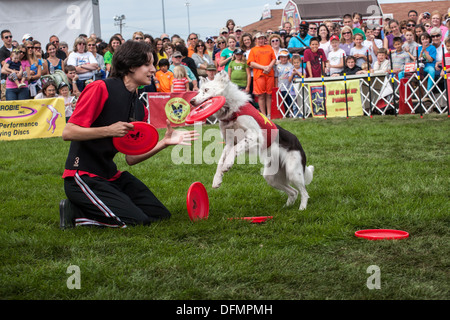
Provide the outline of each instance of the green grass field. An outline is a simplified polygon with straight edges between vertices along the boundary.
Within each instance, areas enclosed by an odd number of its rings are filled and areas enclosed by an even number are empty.
[[[307,299],[384,300],[426,300],[449,299],[450,236],[449,229],[449,120],[446,115],[427,115],[422,119],[418,116],[410,116],[339,119],[275,120],[282,126],[298,136],[308,156],[308,163],[315,166],[314,180],[308,187],[310,198],[307,211],[298,211],[299,199],[293,207],[284,208],[287,196],[268,186],[260,174],[261,165],[235,165],[224,177],[222,188],[215,190],[211,186],[216,164],[172,164],[170,148],[138,166],[127,167],[122,154],[116,158],[120,170],[128,170],[146,183],[172,213],[172,219],[144,227],[117,229],[79,228],[63,231],[59,229],[59,201],[65,197],[61,176],[69,146],[59,138],[0,142],[0,299],[81,299],[234,300],[303,300]],[[210,203],[209,219],[194,223],[189,220],[186,208],[186,193],[193,181],[200,181],[207,187]],[[401,229],[410,233],[410,238],[402,240],[369,241],[353,236],[356,230],[373,228]],[[81,289],[68,289],[67,282],[72,273],[67,272],[69,266],[79,266]],[[369,289],[367,283],[372,274],[366,271],[371,266],[379,266],[380,289]],[[275,217],[262,225],[227,218],[266,215]],[[203,149],[219,141],[203,141]],[[204,130],[218,127],[208,125]]]

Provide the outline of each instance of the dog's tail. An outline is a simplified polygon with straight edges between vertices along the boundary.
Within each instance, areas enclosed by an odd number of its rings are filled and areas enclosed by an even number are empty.
[[[313,180],[314,166],[310,165],[310,166],[305,167],[304,177],[305,181],[305,185],[309,185],[312,181]]]

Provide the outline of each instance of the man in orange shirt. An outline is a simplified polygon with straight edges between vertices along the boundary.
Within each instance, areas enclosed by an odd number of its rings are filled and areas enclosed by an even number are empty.
[[[198,42],[199,41],[198,36],[197,34],[193,33],[191,33],[188,37],[188,57],[192,57],[192,54],[195,52],[194,49]]]
[[[270,45],[266,45],[266,34],[258,32],[255,37],[256,39],[256,45],[250,52],[247,61],[248,65],[253,68],[254,78],[253,92],[258,98],[258,103],[260,107],[260,112],[267,116],[270,120],[271,114],[272,90],[274,86],[274,71],[273,67],[276,62],[276,57],[274,51]]]

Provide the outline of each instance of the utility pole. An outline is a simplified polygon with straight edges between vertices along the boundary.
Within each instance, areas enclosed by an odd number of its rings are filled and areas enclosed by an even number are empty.
[[[126,24],[122,21],[126,19],[125,15],[122,14],[121,16],[117,16],[117,15],[114,17],[113,18],[115,22],[115,26],[119,26],[120,30],[120,34],[122,35],[122,29],[123,25],[124,25]]]
[[[190,31],[190,22],[189,9],[190,3],[187,1],[186,0],[185,6],[187,7],[188,23],[188,34],[192,33]]]
[[[162,0],[162,9],[163,25],[163,32],[166,33],[165,19],[164,0]]]

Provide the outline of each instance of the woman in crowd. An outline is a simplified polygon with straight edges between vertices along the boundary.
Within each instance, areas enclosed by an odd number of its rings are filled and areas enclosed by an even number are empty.
[[[122,39],[117,36],[112,36],[110,39],[108,46],[108,51],[105,53],[104,58],[107,75],[108,76],[111,72],[112,59],[115,51],[122,44],[121,40]]]
[[[329,30],[327,26],[325,24],[321,24],[318,29],[319,47],[320,48],[324,51],[327,56],[331,49],[329,40],[331,35]]]
[[[48,58],[44,60],[44,64],[43,65],[44,69],[43,71],[43,75],[49,74],[53,74],[55,70],[59,70],[64,71],[64,67],[65,67],[64,61],[56,56],[57,49],[55,44],[49,42],[46,46],[46,51],[48,54]]]
[[[170,42],[166,42],[164,45],[164,51],[170,64],[172,63],[172,56],[175,50],[175,46],[174,44]]]
[[[27,58],[30,65],[30,71],[29,84],[28,86],[31,98],[34,98],[41,89],[41,84],[40,80],[42,73],[42,62],[37,58],[32,41],[27,41],[24,43],[27,50]]]
[[[399,24],[397,20],[394,19],[389,21],[388,25],[390,30],[392,32],[385,37],[383,47],[388,50],[395,50],[393,43],[393,38],[398,37],[402,38],[403,43],[407,40],[401,32]]]
[[[98,68],[98,64],[97,60],[91,52],[87,51],[87,43],[85,37],[79,37],[75,39],[73,51],[68,58],[67,65],[75,66],[77,75],[78,75],[77,86],[81,93],[84,89],[88,81],[93,80],[94,74]]]
[[[233,35],[229,35],[227,40],[227,44],[228,46],[223,50],[222,51],[220,55],[220,59],[219,63],[220,67],[224,67],[225,72],[229,73],[228,72],[228,67],[233,55],[234,50],[236,49],[237,40]]]
[[[30,64],[27,57],[27,50],[25,45],[19,45],[18,48],[14,49],[10,57],[6,59],[1,69],[1,73],[7,75],[6,82],[6,87],[5,98],[7,101],[16,100],[22,100],[29,99],[29,95],[28,82],[26,79],[24,82],[25,86],[19,88],[15,82],[9,77],[10,73],[6,70],[7,64],[6,62],[10,60],[13,55],[18,54],[19,56],[19,60],[21,64],[23,71],[26,71],[28,80],[30,73]]]
[[[351,48],[353,48],[354,44],[353,39],[353,35],[352,28],[348,26],[344,26],[341,31],[340,43],[339,47],[345,51],[347,57],[348,55],[349,57]]]
[[[216,52],[215,57],[215,63],[217,71],[218,72],[219,72],[225,68],[225,65],[221,66],[220,64],[221,56],[222,51],[226,48],[226,38],[222,36],[219,36],[217,39],[217,46],[219,50]]]
[[[435,47],[436,51],[436,57],[435,62],[436,60],[435,69],[436,70],[435,77],[438,79],[442,70],[442,62],[443,56],[442,47],[443,43],[441,40],[442,36],[441,29],[437,27],[435,27],[430,30],[431,42],[431,44]]]
[[[93,38],[88,38],[87,41],[87,50],[92,53],[92,55],[96,58],[98,65],[98,67],[96,71],[94,76],[96,81],[97,80],[104,79],[106,78],[106,67],[105,65],[103,56],[99,54],[97,49],[96,40]]]
[[[421,44],[421,35],[424,33],[426,33],[426,29],[425,28],[422,24],[417,24],[415,28],[415,35],[416,39],[415,39],[418,44]]]
[[[209,64],[213,64],[213,62],[209,54],[205,51],[206,47],[204,42],[200,39],[195,46],[194,48],[194,52],[192,56],[192,58],[194,61],[197,67],[197,71],[198,75],[203,77],[207,77],[206,69]]]
[[[164,50],[164,47],[162,39],[158,38],[154,39],[155,46],[155,50],[157,55],[157,61],[159,61],[163,59],[168,59],[168,57]],[[157,70],[159,70],[159,66],[158,65]]]
[[[232,34],[234,33],[234,29],[236,25],[233,19],[228,19],[226,23],[226,27],[228,30],[228,34]]]
[[[283,47],[281,36],[278,34],[277,34],[274,33],[269,36],[269,43],[274,51],[277,58],[278,60],[278,56],[280,52],[280,51]]]
[[[133,33],[132,38],[133,41],[144,41],[144,36],[143,32],[139,31],[137,31]]]
[[[433,28],[439,28],[441,31],[441,40],[439,41],[443,42],[445,39],[445,34],[446,34],[448,30],[447,27],[442,24],[442,15],[438,12],[440,11],[433,11],[431,15],[431,27],[426,31],[431,34],[432,27]]]

